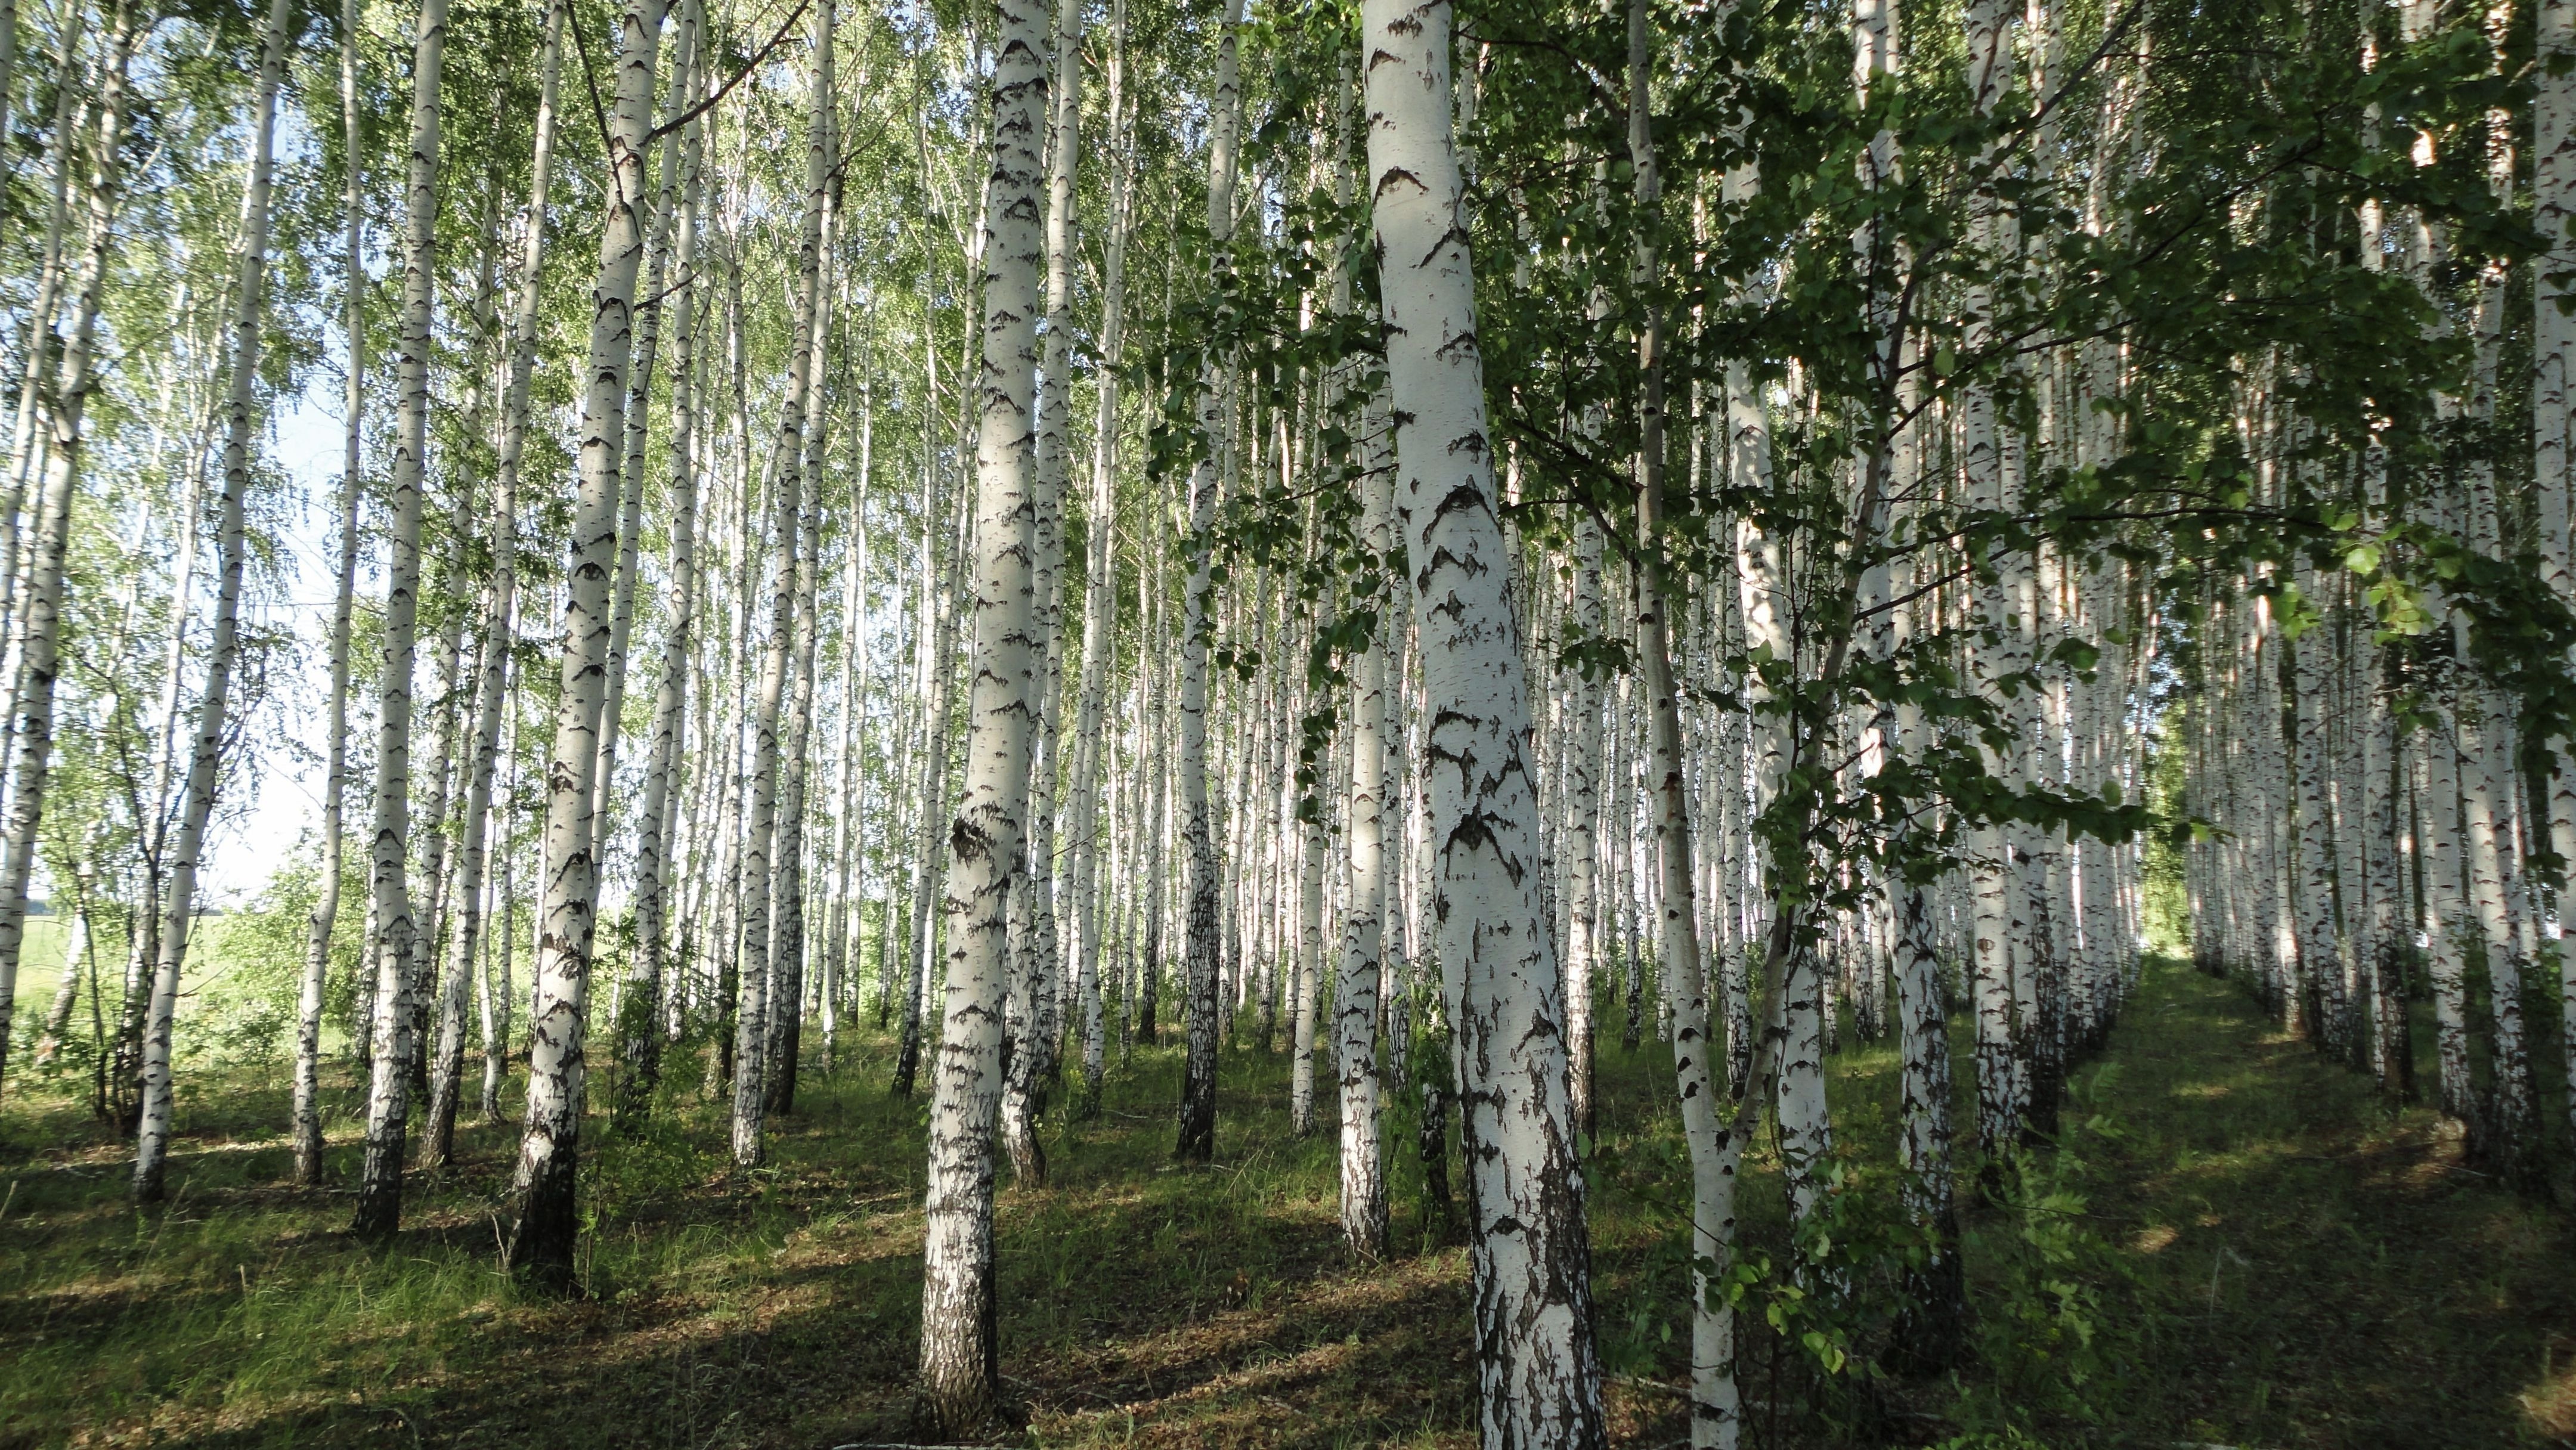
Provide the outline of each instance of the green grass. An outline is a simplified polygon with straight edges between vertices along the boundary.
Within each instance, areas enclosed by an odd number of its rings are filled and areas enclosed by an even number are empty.
[[[183,1081],[170,1208],[140,1216],[124,1203],[124,1157],[74,1102],[12,1077],[0,1119],[0,1446],[818,1446],[906,1439],[918,1309],[923,1109],[887,1099],[885,1042],[867,1033],[807,1082],[761,1173],[727,1174],[720,1121],[682,1062],[656,1130],[630,1141],[593,1133],[582,1300],[524,1297],[494,1266],[514,1129],[476,1123],[443,1181],[414,1180],[402,1236],[382,1250],[348,1240],[346,1192],[287,1188],[283,1085],[269,1070]],[[2079,1078],[2070,1144],[2010,1207],[1976,1209],[1968,1225],[1977,1353],[1952,1377],[1828,1382],[1767,1332],[1746,1335],[1752,1444],[1919,1444],[1975,1434],[2019,1445],[2470,1446],[2539,1443],[2576,1422],[2576,1262],[2563,1219],[2464,1174],[2427,1113],[2382,1110],[2362,1082],[2277,1039],[2229,987],[2166,966],[2152,970],[2109,1055]],[[1429,1229],[1406,1116],[1390,1123],[1398,1256],[1389,1265],[1353,1266],[1338,1247],[1331,1140],[1288,1133],[1285,1059],[1238,1046],[1223,1072],[1218,1166],[1184,1170],[1169,1163],[1177,1051],[1144,1049],[1116,1070],[1096,1119],[1048,1122],[1053,1184],[1000,1196],[1002,1368],[1037,1445],[1472,1445],[1466,1261]],[[1685,1429],[1664,1384],[1685,1375],[1675,1217],[1683,1190],[1664,1057],[1624,1053],[1608,1042],[1592,1211],[1594,1261],[1615,1443],[1662,1447]],[[1834,1060],[1838,1141],[1866,1167],[1889,1143],[1894,1057],[1857,1046]],[[1784,1254],[1784,1212],[1773,1176],[1759,1163],[1745,1194],[1747,1240]],[[333,1080],[332,1182],[355,1177],[354,1085]]]

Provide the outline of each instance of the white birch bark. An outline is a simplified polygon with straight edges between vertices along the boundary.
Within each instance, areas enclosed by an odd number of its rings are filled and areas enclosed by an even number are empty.
[[[920,1390],[926,1420],[945,1438],[962,1438],[988,1427],[1000,1407],[993,1224],[994,1138],[1002,1086],[1001,1042],[1008,973],[1007,901],[1021,850],[1042,643],[1034,639],[1035,376],[1049,85],[1048,16],[1039,0],[1004,0],[991,90],[991,167],[984,203],[982,361],[977,378],[973,667],[964,797],[947,831],[951,853],[945,909],[949,922],[949,959],[930,1123]]]
[[[1186,1051],[1176,1158],[1209,1162],[1215,1153],[1216,1082],[1221,1010],[1219,995],[1220,865],[1210,819],[1207,754],[1208,666],[1215,510],[1230,413],[1226,360],[1212,357],[1202,361],[1197,418],[1201,456],[1189,480],[1187,545],[1190,561],[1179,655],[1177,752],[1174,764],[1185,872],[1184,973]],[[1229,282],[1240,115],[1238,40],[1244,0],[1225,0],[1210,105],[1208,215],[1213,289],[1222,294]]]
[[[427,445],[429,351],[436,264],[436,220],[441,140],[440,79],[446,28],[447,0],[424,0],[416,32],[403,254],[403,317],[396,359],[397,413],[381,673],[371,857],[373,1035],[365,1154],[353,1231],[363,1238],[388,1238],[399,1224],[402,1164],[408,1115],[415,983],[409,966],[414,923],[407,871],[410,822],[410,767],[419,575],[419,542]]]
[[[1044,1184],[1047,1166],[1036,1132],[1060,1037],[1060,971],[1054,901],[1056,740],[1060,709],[1063,502],[1069,455],[1072,271],[1077,235],[1075,204],[1079,148],[1082,0],[1061,0],[1055,19],[1043,287],[1045,329],[1035,402],[1037,416],[1031,520],[1033,542],[1031,628],[1039,655],[1036,678],[1038,696],[1024,817],[1027,840],[1026,876],[1018,884],[1022,941],[1014,951],[1026,1009],[1024,1034],[1010,1054],[1000,1124],[1016,1176],[1025,1183]]]
[[[799,1003],[778,1000],[771,989],[779,976],[775,936],[782,837],[791,829],[780,808],[785,770],[780,737],[792,705],[800,591],[804,430],[814,384],[822,247],[830,172],[833,7],[828,0],[816,14],[816,87],[807,150],[803,228],[787,386],[773,455],[776,571],[769,609],[769,627],[752,714],[753,746],[742,863],[739,996],[735,1024],[732,1156],[738,1170],[761,1163],[774,1014],[795,1014]]]
[[[1528,772],[1528,692],[1504,556],[1475,328],[1474,284],[1450,122],[1450,8],[1439,0],[1368,0],[1362,15],[1367,149],[1400,480],[1396,500],[1420,640],[1429,732],[1422,752],[1438,922],[1436,951],[1446,982],[1462,1098],[1479,1361],[1480,1439],[1489,1450],[1600,1446],[1605,1439],[1592,1326],[1581,1178],[1566,1083],[1562,988],[1539,895],[1537,796]]]
[[[272,0],[266,17],[252,121],[252,157],[241,222],[240,256],[228,350],[229,395],[226,406],[215,609],[178,830],[174,840],[142,1057],[142,1100],[132,1187],[137,1202],[154,1204],[163,1198],[172,1106],[171,1041],[180,974],[184,965],[204,837],[217,795],[232,675],[239,644],[239,610],[245,554],[244,515],[250,476],[250,447],[263,318],[276,106],[288,36],[289,0]],[[6,996],[0,996],[0,1047],[8,1041]]]
[[[663,109],[666,124],[660,129],[660,156],[652,171],[656,193],[644,224],[648,232],[641,298],[634,306],[634,332],[622,425],[621,499],[616,567],[611,594],[610,634],[605,666],[606,681],[593,782],[593,897],[607,876],[607,854],[615,839],[615,775],[622,730],[639,569],[652,387],[657,365],[669,259],[677,218],[678,149],[684,127],[677,121],[689,105],[693,30],[685,16],[676,27],[672,74]]]
[[[2562,603],[2576,609],[2576,461],[2576,392],[2570,389],[2570,369],[2576,367],[2576,317],[2571,317],[2571,279],[2576,279],[2576,239],[2569,230],[2576,217],[2576,0],[2540,0],[2531,8],[2534,30],[2531,123],[2535,142],[2531,178],[2535,228],[2548,242],[2548,251],[2532,261],[2532,453],[2540,563],[2543,578]],[[2562,736],[2547,742],[2553,769],[2547,787],[2548,844],[2568,872],[2576,872],[2576,741]],[[2576,952],[2561,948],[2558,972],[2563,1021],[2576,1022]],[[2576,889],[2565,873],[2548,882],[2562,923],[2576,910]],[[2576,1032],[2563,1033],[2562,1071],[2567,1082],[2576,1084]],[[2568,1113],[2576,1124],[2576,1093],[2569,1094]]]
[[[530,1071],[524,1127],[513,1184],[514,1218],[507,1255],[513,1269],[545,1288],[570,1287],[577,1230],[577,1166],[586,1095],[586,1028],[595,918],[594,780],[609,628],[608,595],[615,548],[621,435],[636,286],[643,253],[644,164],[663,11],[662,0],[629,0],[621,12],[605,183],[605,212],[584,383],[578,461],[579,490],[569,551],[558,703],[549,759],[530,1032]]]
[[[1125,265],[1131,227],[1129,110],[1124,83],[1126,0],[1111,0],[1107,87],[1109,120],[1108,233],[1104,262],[1093,463],[1087,519],[1083,653],[1069,805],[1069,868],[1076,994],[1083,1038],[1082,1078],[1085,1107],[1096,1101],[1106,1060],[1101,960],[1103,907],[1098,890],[1100,777],[1106,767],[1102,731],[1116,625],[1115,488],[1118,459],[1118,368],[1123,365]]]
[[[697,529],[697,288],[683,287],[674,296],[672,426],[668,445],[669,557],[665,624],[635,868],[635,961],[621,1033],[617,1117],[622,1122],[641,1122],[658,1084],[664,1033],[657,1008],[671,991],[666,969],[669,907],[677,852],[669,823],[682,769],[691,649],[698,612]],[[676,253],[683,277],[697,274],[704,128],[694,120],[685,126],[681,152]],[[682,111],[704,91],[703,66],[697,61],[702,15],[694,0],[685,7],[680,33]]]
[[[1571,1099],[1577,1132],[1589,1136],[1594,1131],[1595,981],[1600,962],[1600,836],[1601,692],[1590,669],[1575,672],[1565,683],[1566,728],[1563,793],[1566,823],[1561,837],[1565,879],[1566,999]],[[1597,523],[1588,514],[1576,523],[1572,625],[1586,640],[1601,637],[1605,624],[1602,591],[1603,536]]]
[[[322,1166],[319,1066],[327,971],[343,886],[350,652],[358,542],[358,512],[361,487],[365,344],[363,314],[365,291],[363,205],[357,57],[357,0],[343,0],[340,18],[340,66],[345,165],[342,203],[346,230],[343,255],[344,441],[334,606],[330,630],[319,895],[308,922],[304,967],[299,986],[297,1039],[290,1122],[297,1184],[308,1187],[321,1184]]]
[[[2018,884],[2012,832],[1990,823],[1975,826],[1972,865],[1974,910],[1972,991],[1975,1002],[1979,1137],[1990,1157],[2007,1153],[2019,1142],[2024,1098],[2013,984],[2020,912],[2014,905]],[[1992,385],[1979,373],[1961,385],[1958,402],[1966,486],[1972,508],[2008,508]],[[2000,0],[1973,0],[1964,17],[1971,90],[1978,111],[1990,114],[2010,83],[2010,60],[2005,38],[2006,13]],[[2006,644],[1974,646],[1975,667],[1988,680],[2013,670],[2011,614],[2019,593],[2015,560],[1982,560],[1993,576],[1978,582],[1976,608],[1987,628],[2002,631]],[[1993,346],[1994,302],[1991,284],[1973,279],[1967,288],[1964,344],[1971,355]],[[1981,156],[1979,184],[1971,199],[1971,245],[1989,255],[1995,248],[1997,200]],[[2017,763],[1982,745],[1986,773],[2005,778]]]
[[[823,283],[818,266],[811,319],[804,332],[810,349],[799,489],[802,511],[795,556],[795,598],[789,679],[793,682],[784,722],[772,888],[771,985],[764,1082],[765,1113],[792,1112],[806,1001],[805,850],[813,725],[824,466],[828,450],[830,393],[824,375],[835,289]],[[833,257],[837,241],[839,196],[835,120],[827,126],[818,260]],[[833,117],[827,63],[823,115]]]
[[[1388,739],[1393,703],[1388,687],[1389,637],[1396,630],[1391,609],[1380,617],[1354,677],[1347,815],[1347,887],[1339,981],[1335,997],[1335,1033],[1340,1105],[1340,1220],[1347,1246],[1365,1261],[1383,1258],[1389,1246],[1377,1041],[1387,885],[1386,826]],[[1361,541],[1371,555],[1383,560],[1393,548],[1393,473],[1381,468],[1362,477]]]
[[[82,158],[77,140],[86,130],[80,55],[88,17],[86,8],[75,6],[65,18],[59,31],[55,109],[50,132],[51,188],[34,292],[24,317],[22,337],[39,338],[52,332],[60,299],[66,231],[71,212],[71,179]],[[38,410],[46,367],[53,361],[43,348],[24,347],[17,381],[18,403],[13,419],[5,487],[0,489],[0,633],[12,653],[19,649],[22,633],[21,517],[29,479],[47,437]],[[14,679],[14,667],[0,679]]]

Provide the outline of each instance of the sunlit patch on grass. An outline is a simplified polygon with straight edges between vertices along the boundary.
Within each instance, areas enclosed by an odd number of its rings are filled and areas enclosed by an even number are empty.
[[[2547,1368],[2534,1384],[2515,1397],[2523,1412],[2525,1426],[2537,1434],[2562,1443],[2576,1442],[2576,1362],[2556,1364],[2556,1346],[2551,1346],[2553,1367]]]
[[[2228,1097],[2232,1090],[2230,1084],[2219,1082],[2208,1082],[2181,1085],[2175,1088],[2173,1095],[2177,1097],[2213,1100]]]
[[[2172,1245],[2179,1237],[2178,1231],[2169,1225],[2158,1224],[2142,1229],[2132,1236],[2130,1245],[2133,1251],[2143,1254],[2155,1254]]]

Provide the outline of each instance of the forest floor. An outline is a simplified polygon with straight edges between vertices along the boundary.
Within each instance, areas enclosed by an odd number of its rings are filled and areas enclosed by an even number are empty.
[[[758,1173],[728,1174],[716,1112],[675,1082],[656,1130],[599,1148],[586,1177],[585,1297],[566,1302],[520,1295],[494,1263],[515,1130],[477,1122],[445,1177],[415,1183],[399,1240],[374,1249],[347,1238],[348,1191],[289,1188],[281,1069],[183,1078],[168,1208],[140,1215],[126,1203],[124,1155],[73,1097],[12,1065],[0,1147],[0,1446],[825,1447],[906,1440],[917,1322],[924,1107],[888,1097],[886,1042],[871,1030],[843,1044],[837,1071],[812,1073]],[[1899,1327],[1798,1296],[1785,1273],[1759,1282],[1744,1339],[1749,1445],[2371,1447],[2576,1444],[2576,1238],[2562,1209],[2526,1204],[2459,1166],[2457,1145],[2425,1110],[2387,1111],[2363,1082],[2274,1033],[2232,986],[2154,964],[2106,1054],[2076,1078],[2061,1144],[1969,1209],[1964,1233],[1973,1311],[1955,1370],[1897,1378],[1867,1368]],[[1000,1194],[1001,1357],[1032,1446],[1466,1446],[1474,1443],[1466,1260],[1424,1202],[1410,1116],[1389,1122],[1398,1252],[1387,1264],[1352,1265],[1337,1242],[1333,1140],[1288,1132],[1285,1053],[1261,1054],[1244,1033],[1226,1057],[1215,1168],[1169,1164],[1177,1049],[1141,1049],[1113,1072],[1098,1116],[1050,1123],[1051,1184]],[[1603,1098],[1591,1203],[1596,1285],[1615,1445],[1662,1448],[1685,1433],[1670,1384],[1686,1375],[1678,1216],[1686,1194],[1663,1054],[1620,1049],[1614,1021],[1600,1057]],[[1833,1059],[1837,1133],[1856,1160],[1836,1211],[1842,1277],[1884,1284],[1904,1252],[1883,1211],[1895,1062],[1886,1048],[1856,1046]],[[1758,1163],[1747,1192],[1747,1242],[1787,1256],[1777,1174]],[[355,1178],[355,1123],[332,1124],[331,1181]],[[1800,1335],[1853,1356],[1828,1376]],[[1767,1303],[1793,1333],[1759,1327]]]

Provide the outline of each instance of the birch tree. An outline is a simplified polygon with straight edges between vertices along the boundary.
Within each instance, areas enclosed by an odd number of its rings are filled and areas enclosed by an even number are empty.
[[[1021,853],[1042,643],[1034,639],[1037,318],[1044,242],[1040,223],[1050,91],[1047,11],[1034,0],[1004,0],[990,86],[991,166],[983,205],[981,363],[976,379],[975,555],[970,597],[974,629],[965,794],[951,825],[946,895],[949,953],[931,1110],[920,1375],[924,1419],[945,1438],[983,1431],[1000,1412],[993,1222],[994,1138],[1002,1088],[1001,1051],[1009,952],[1006,906]]]
[[[636,284],[644,248],[645,159],[663,14],[662,0],[629,0],[620,15],[600,257],[584,375],[578,473],[562,640],[560,693],[548,766],[526,1117],[513,1182],[508,1259],[513,1269],[544,1288],[570,1288],[577,1231],[577,1167],[585,1094],[587,1003],[595,917],[594,773],[604,686],[609,578],[615,548],[620,452]]]

